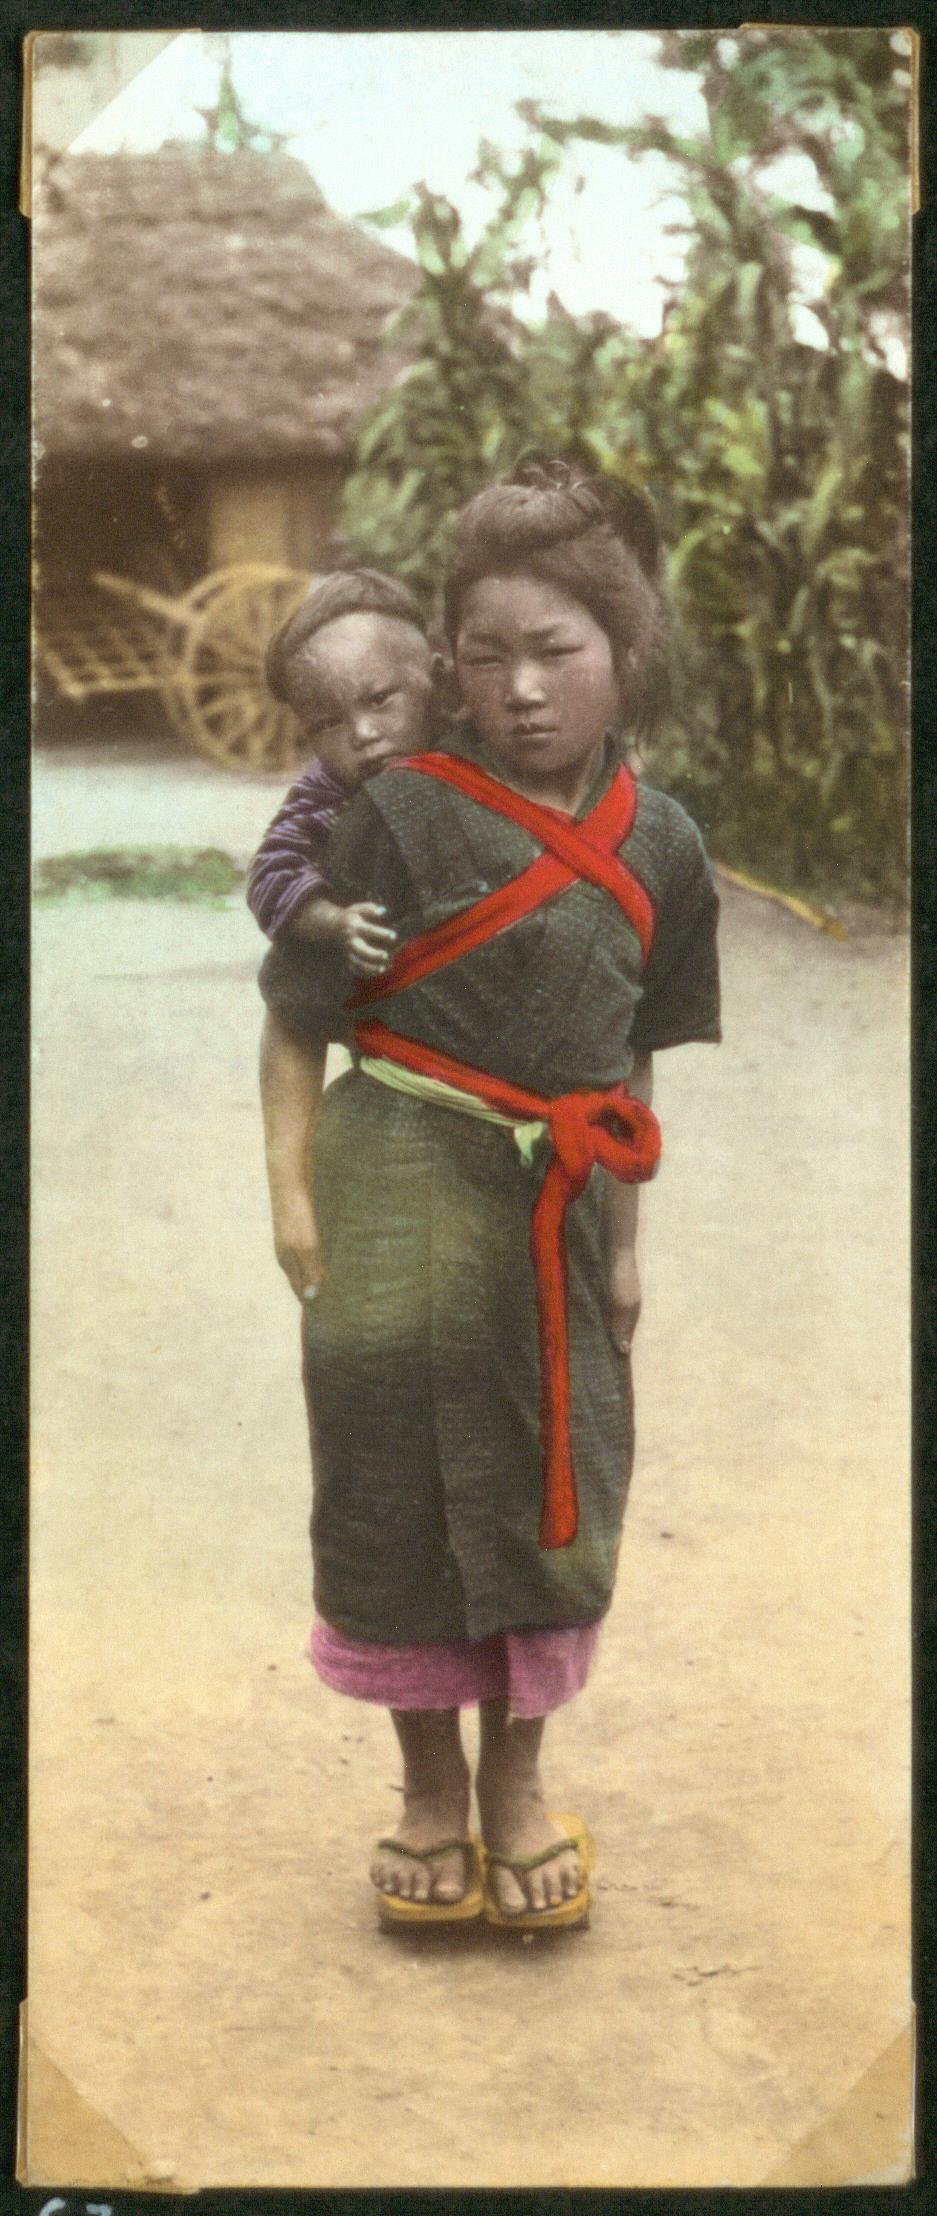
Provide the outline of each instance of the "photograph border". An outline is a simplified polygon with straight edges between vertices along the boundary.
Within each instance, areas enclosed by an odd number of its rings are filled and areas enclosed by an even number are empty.
[[[919,2013],[918,2178],[907,2187],[831,2189],[822,2194],[824,2208],[927,2208],[933,2188],[937,2126],[937,2072],[932,2041],[937,1874],[934,1627],[937,1616],[937,1503],[933,1484],[937,1422],[937,1325],[930,1290],[937,1279],[937,1131],[933,1097],[937,1059],[937,754],[931,737],[937,721],[936,576],[937,440],[934,407],[937,360],[937,108],[930,8],[852,5],[845,23],[841,6],[788,2],[784,23],[842,28],[911,28],[921,33],[921,208],[915,223],[913,705],[912,923],[914,952],[913,1132],[915,1356],[915,1958]],[[4,1385],[0,1403],[3,1535],[3,1905],[0,1922],[6,2172],[15,2162],[16,2019],[23,1980],[27,1386],[25,1333],[28,1106],[27,1009],[28,949],[28,593],[26,225],[16,211],[20,106],[19,42],[28,29],[76,29],[77,6],[51,0],[39,13],[1,1],[0,110],[3,125],[2,338],[6,405],[0,547],[7,592],[0,636],[5,749],[5,804],[0,821],[0,873],[6,913],[0,998],[4,1026],[0,1315]],[[527,5],[403,6],[343,4],[238,8],[207,0],[197,13],[202,30],[348,30],[738,28],[742,11],[700,1],[693,7]],[[298,2208],[447,2211],[464,2216],[489,2208],[539,2216],[624,2205],[655,2211],[684,2206],[688,2195],[665,2190],[486,2192],[316,2190],[205,2191],[190,2202],[207,2216],[282,2216]],[[109,7],[89,29],[192,29],[192,14],[172,6]],[[786,2207],[793,2192],[705,2189],[692,2195],[713,2208]],[[103,2190],[114,2209],[177,2210],[183,2196]],[[0,2207],[40,2209],[51,2194],[15,2185],[0,2183]],[[769,8],[746,8],[744,21],[780,28]],[[97,2196],[61,2189],[71,2216]],[[810,2188],[795,2196],[804,2207],[817,2197]]]

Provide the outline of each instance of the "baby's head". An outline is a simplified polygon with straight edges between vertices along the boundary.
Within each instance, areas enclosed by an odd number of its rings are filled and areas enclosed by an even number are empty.
[[[659,533],[652,504],[643,492],[578,472],[560,460],[524,464],[512,479],[488,487],[467,504],[457,520],[453,555],[445,587],[445,620],[463,695],[481,728],[493,719],[509,730],[553,721],[557,684],[569,695],[568,714],[615,723],[635,734],[646,727],[649,685],[665,634]],[[524,642],[543,638],[545,658],[536,673]],[[516,701],[512,668],[523,645],[525,665]],[[482,728],[482,736],[492,741],[495,731]]]
[[[337,570],[318,578],[298,608],[276,634],[266,653],[265,670],[269,690],[295,712],[311,750],[349,791],[391,762],[425,747],[431,739],[435,705],[435,662],[418,604],[405,584],[364,567]]]

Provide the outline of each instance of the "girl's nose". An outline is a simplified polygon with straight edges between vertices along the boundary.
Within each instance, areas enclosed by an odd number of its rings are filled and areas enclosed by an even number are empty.
[[[535,661],[528,659],[521,659],[509,666],[507,696],[509,705],[524,705],[542,702],[544,697],[542,671]]]

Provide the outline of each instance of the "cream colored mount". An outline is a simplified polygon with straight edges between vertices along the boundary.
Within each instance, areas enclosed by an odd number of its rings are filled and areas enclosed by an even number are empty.
[[[161,51],[183,33],[177,30],[166,32],[28,32],[23,43],[23,114],[20,163],[19,204],[22,215],[31,216],[34,164],[56,159]],[[66,36],[70,45],[80,40],[85,50],[80,69],[71,61],[57,60]]]

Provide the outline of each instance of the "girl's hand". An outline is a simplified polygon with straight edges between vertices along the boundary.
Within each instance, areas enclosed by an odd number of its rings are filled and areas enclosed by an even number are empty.
[[[360,976],[375,976],[387,969],[398,935],[384,920],[387,911],[380,904],[365,901],[350,904],[343,912],[342,940],[352,972]]]
[[[307,1192],[301,1192],[278,1202],[274,1214],[274,1242],[276,1257],[298,1299],[302,1300],[318,1291],[323,1275],[317,1228],[311,1201]]]
[[[641,1291],[634,1249],[627,1249],[610,1257],[608,1283],[610,1332],[617,1351],[623,1356],[629,1353],[640,1314],[641,1302]]]

